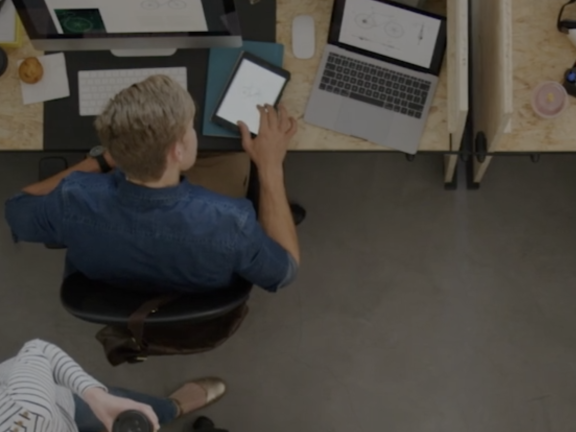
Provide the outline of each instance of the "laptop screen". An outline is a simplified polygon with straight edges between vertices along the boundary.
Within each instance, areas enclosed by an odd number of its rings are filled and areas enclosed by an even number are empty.
[[[352,47],[354,51],[380,58],[414,66],[418,69],[431,70],[439,69],[445,48],[446,34],[445,18],[390,1],[384,0],[336,0],[331,29],[330,42],[346,48]]]

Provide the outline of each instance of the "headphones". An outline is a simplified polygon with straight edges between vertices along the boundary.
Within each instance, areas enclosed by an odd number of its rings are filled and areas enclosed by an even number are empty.
[[[566,20],[562,19],[565,7],[571,4],[576,3],[576,0],[570,0],[562,6],[559,13],[557,21],[557,29],[561,32],[567,34],[571,42],[576,46],[576,20]]]

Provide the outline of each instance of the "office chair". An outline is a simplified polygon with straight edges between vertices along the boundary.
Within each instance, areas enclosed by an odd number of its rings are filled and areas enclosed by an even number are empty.
[[[120,288],[98,281],[91,280],[81,273],[74,273],[66,278],[62,283],[60,295],[62,305],[69,313],[78,318],[91,323],[118,326],[127,326],[130,317],[141,305],[162,295],[157,291]],[[162,307],[155,313],[149,315],[144,322],[146,326],[155,325],[160,326],[184,323],[204,322],[218,318],[227,314],[244,304],[248,300],[252,285],[246,281],[240,280],[234,286],[207,294],[201,293],[185,293],[175,301],[169,303]]]

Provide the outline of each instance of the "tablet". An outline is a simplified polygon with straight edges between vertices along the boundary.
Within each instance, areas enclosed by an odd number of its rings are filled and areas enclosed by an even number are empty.
[[[269,63],[247,52],[242,52],[237,62],[233,72],[222,95],[212,118],[213,122],[233,131],[238,131],[237,121],[242,121],[246,123],[251,133],[257,135],[259,131],[260,114],[256,106],[268,104],[276,107],[280,99],[283,91],[290,78],[290,72]]]

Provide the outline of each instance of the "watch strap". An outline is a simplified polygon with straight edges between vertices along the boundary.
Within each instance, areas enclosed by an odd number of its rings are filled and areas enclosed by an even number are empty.
[[[112,168],[110,166],[103,155],[99,155],[94,157],[98,164],[102,173],[106,173],[110,172]]]

